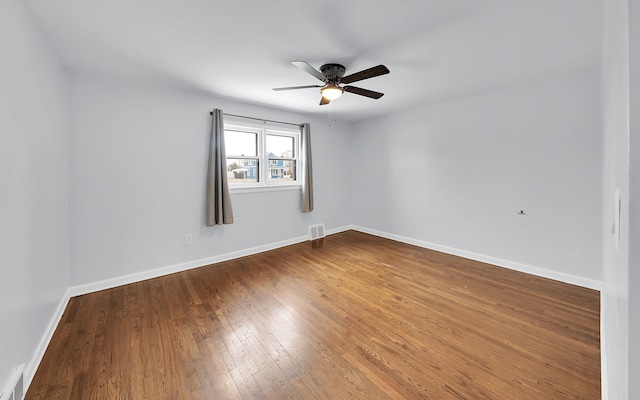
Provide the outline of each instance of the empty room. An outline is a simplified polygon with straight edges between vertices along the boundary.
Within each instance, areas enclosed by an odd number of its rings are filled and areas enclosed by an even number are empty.
[[[640,291],[640,201],[640,115],[634,100],[640,96],[640,6],[628,0],[291,1],[3,0],[0,4],[0,244],[0,400],[89,399],[640,399]]]

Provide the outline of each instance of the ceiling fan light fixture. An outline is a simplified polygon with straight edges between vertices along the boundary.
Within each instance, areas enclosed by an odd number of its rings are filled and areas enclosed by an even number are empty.
[[[320,92],[321,92],[322,96],[328,100],[334,100],[338,98],[343,94],[344,90],[336,84],[334,83],[329,83],[328,85],[322,88]]]

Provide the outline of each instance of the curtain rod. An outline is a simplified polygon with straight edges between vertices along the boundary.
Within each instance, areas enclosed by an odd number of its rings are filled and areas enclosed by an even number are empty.
[[[286,122],[271,120],[264,119],[252,117],[233,114],[223,113],[223,115],[227,116],[253,120],[267,122],[296,126],[300,127],[300,124],[290,123],[291,122]],[[211,111],[209,115],[213,115],[213,111]]]

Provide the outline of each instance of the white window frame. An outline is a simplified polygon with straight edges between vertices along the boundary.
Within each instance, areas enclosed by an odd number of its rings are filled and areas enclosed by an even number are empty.
[[[225,130],[236,130],[256,133],[257,147],[257,156],[245,156],[226,153],[227,159],[258,159],[258,182],[254,183],[237,183],[229,182],[229,187],[232,192],[239,191],[287,190],[301,188],[300,130],[297,126],[283,127],[279,125],[273,125],[266,123],[255,123],[243,121],[225,121]],[[294,155],[291,157],[268,157],[266,150],[266,143],[267,135],[271,135],[289,137],[293,138],[294,144]],[[295,165],[295,175],[293,181],[289,182],[277,181],[269,181],[270,177],[269,173],[270,169],[269,160],[278,160],[293,161]]]

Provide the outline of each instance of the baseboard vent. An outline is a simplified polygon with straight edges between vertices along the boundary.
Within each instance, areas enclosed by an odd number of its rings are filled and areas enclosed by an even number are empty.
[[[310,241],[319,239],[325,237],[325,231],[324,224],[319,224],[315,225],[309,226],[309,239]]]
[[[24,400],[24,371],[25,365],[23,364],[16,368],[9,381],[8,380],[8,385],[5,389],[5,391],[0,394],[0,400]]]

